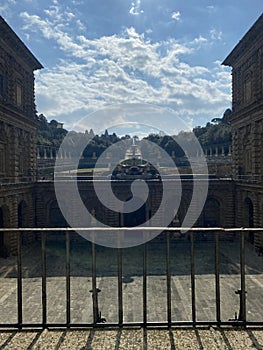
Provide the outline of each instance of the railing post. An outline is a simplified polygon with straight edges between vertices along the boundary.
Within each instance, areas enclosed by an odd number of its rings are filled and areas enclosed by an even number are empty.
[[[147,243],[144,243],[144,247],[143,262],[143,321],[144,327],[146,327],[147,321]]]
[[[123,298],[122,279],[122,249],[120,248],[117,249],[118,255],[118,316],[119,320],[118,321],[119,325],[122,325],[123,323]]]
[[[241,237],[240,238],[240,265],[241,281],[240,300],[240,305],[239,320],[244,322],[245,324],[246,320],[246,290],[245,271],[245,232],[244,230],[240,232]]]
[[[167,290],[167,320],[169,327],[171,324],[171,277],[170,258],[170,233],[167,229],[166,234],[166,264]]]
[[[69,327],[70,323],[71,316],[70,311],[70,303],[71,305],[70,296],[70,235],[69,231],[66,231],[66,319],[67,327]]]
[[[192,312],[192,319],[194,326],[196,323],[196,307],[195,284],[195,263],[194,258],[195,260],[194,253],[194,238],[192,230],[190,233],[190,245],[191,263],[191,286]]]
[[[45,328],[47,321],[47,302],[46,283],[46,233],[47,232],[43,231],[41,233],[41,259],[42,279],[42,323],[44,328]]]
[[[215,274],[216,292],[216,315],[217,323],[220,324],[221,322],[221,311],[220,288],[220,283],[219,264],[219,232],[217,231],[214,232],[215,242]]]
[[[22,235],[21,231],[18,231],[17,234],[17,303],[18,309],[17,307],[18,315],[18,328],[22,329],[22,269],[21,249],[22,239]]]
[[[89,291],[92,293],[93,307],[93,324],[102,323],[106,322],[106,319],[101,317],[101,314],[99,310],[98,299],[98,293],[102,291],[96,286],[96,251],[95,244],[96,243],[92,242],[92,289]]]
[[[96,243],[92,242],[92,288],[91,293],[92,291],[93,309],[93,322],[95,325],[98,321],[100,317],[99,318],[98,299],[98,291],[96,285],[96,251],[95,244]]]

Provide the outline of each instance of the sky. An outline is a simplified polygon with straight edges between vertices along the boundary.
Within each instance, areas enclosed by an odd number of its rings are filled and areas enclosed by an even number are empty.
[[[261,14],[263,6],[262,0],[141,0],[4,0],[0,0],[0,13],[16,33],[45,68],[35,72],[35,86],[37,110],[39,114],[44,114],[49,121],[53,119],[64,123],[64,128],[73,129],[75,124],[100,110],[116,105],[145,104],[171,110],[190,127],[204,125],[213,118],[222,116],[225,110],[231,107],[231,69],[220,64]],[[101,118],[99,127],[103,129],[108,123]],[[144,121],[150,124],[150,120]]]

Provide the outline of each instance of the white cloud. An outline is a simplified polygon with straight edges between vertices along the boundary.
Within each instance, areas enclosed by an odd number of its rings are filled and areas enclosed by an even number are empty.
[[[61,11],[61,9],[59,5],[58,4],[56,5],[52,5],[48,8],[43,10],[43,11],[50,19],[51,20],[55,22],[61,26],[68,24],[69,22],[75,18],[75,14],[70,10],[67,8],[63,11]]]
[[[126,29],[127,33],[130,37],[138,38],[142,37],[142,39],[144,35],[139,35],[136,31],[134,27],[131,27]]]
[[[207,9],[209,13],[213,13],[217,11],[217,8],[213,5],[209,5],[205,8]]]
[[[16,0],[7,0],[6,2],[1,4],[0,2],[0,12],[2,16],[6,16],[11,10],[12,6],[16,4]]]
[[[76,37],[68,35],[57,23],[55,19],[44,19],[24,12],[21,16],[26,23],[24,27],[28,32],[35,31],[42,34],[45,39],[54,39],[66,58],[58,65],[49,69],[45,69],[37,73],[36,82],[37,103],[39,112],[44,114],[49,118],[55,118],[65,122],[66,127],[70,126],[70,121],[65,120],[64,116],[69,115],[79,118],[106,105],[125,103],[139,103],[156,104],[174,109],[180,115],[190,119],[199,114],[206,115],[210,121],[211,115],[220,114],[228,107],[230,100],[230,75],[225,67],[220,66],[216,61],[214,67],[210,72],[206,67],[189,65],[181,59],[181,55],[191,55],[193,50],[189,44],[180,44],[174,39],[153,43],[140,34],[132,27],[125,30],[122,35],[103,36],[92,40],[83,35]],[[201,36],[195,40],[204,43],[206,39]],[[212,78],[208,79],[208,73],[212,74]]]
[[[78,19],[76,22],[76,24],[79,30],[82,31],[86,30],[86,26],[81,22],[82,21]]]
[[[171,18],[175,20],[179,20],[181,16],[181,14],[178,10],[177,12],[173,12]]]
[[[192,42],[192,43],[197,44],[207,43],[208,42],[207,38],[203,37],[204,36],[199,35],[199,37],[195,38]]]
[[[51,6],[47,9],[44,9],[43,12],[47,14],[49,16],[54,17],[54,15],[57,16],[59,12],[59,10],[58,6]]]
[[[133,15],[138,16],[140,14],[144,13],[143,9],[142,11],[141,8],[141,1],[139,0],[134,1],[136,2],[132,2],[131,7],[129,11],[130,14]]]
[[[212,40],[222,40],[223,33],[222,32],[222,31],[215,29],[211,29],[210,32],[210,36]]]
[[[4,15],[9,9],[7,2],[6,4],[2,4],[2,6],[0,3],[0,13]]]

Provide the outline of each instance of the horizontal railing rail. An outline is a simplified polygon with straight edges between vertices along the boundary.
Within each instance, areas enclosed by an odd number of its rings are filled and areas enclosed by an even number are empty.
[[[162,305],[162,308],[166,308],[166,320],[153,322],[149,320],[147,315],[148,303],[147,296],[148,270],[147,249],[149,242],[143,244],[142,289],[142,321],[130,322],[124,322],[123,274],[123,261],[122,257],[124,248],[116,248],[117,264],[117,296],[118,322],[107,322],[101,315],[99,305],[98,296],[99,290],[97,284],[96,252],[97,248],[96,243],[91,243],[92,247],[91,251],[92,271],[91,281],[92,287],[91,291],[92,299],[93,321],[88,323],[72,323],[71,318],[72,307],[71,304],[71,285],[70,264],[71,234],[75,231],[86,231],[90,230],[94,232],[116,231],[120,230],[131,231],[138,231],[138,227],[123,227],[119,228],[115,227],[107,228],[96,227],[82,228],[54,228],[1,228],[0,232],[16,232],[17,258],[17,303],[16,307],[17,311],[17,322],[13,323],[0,323],[1,328],[13,327],[17,328],[36,327],[111,327],[134,326],[150,327],[151,326],[164,326],[189,325],[193,326],[200,325],[237,325],[241,326],[254,325],[263,325],[263,319],[256,321],[247,321],[246,303],[247,299],[246,292],[246,269],[245,264],[246,258],[245,241],[247,232],[263,232],[263,228],[203,228],[161,227],[164,233],[166,250],[165,248],[166,281],[165,285],[166,299],[166,305]],[[23,295],[22,272],[22,232],[34,232],[40,234],[41,238],[41,297],[42,321],[35,323],[25,323],[23,317]],[[48,234],[52,232],[64,232],[65,247],[66,285],[66,301],[65,305],[66,319],[66,323],[55,322],[53,323],[47,322],[47,264],[46,247]],[[198,321],[196,315],[196,273],[195,250],[195,235],[200,232],[211,233],[214,245],[214,271],[215,293],[215,302],[216,316],[214,320],[204,321]],[[190,278],[191,300],[191,320],[179,321],[172,320],[172,305],[173,299],[172,294],[171,247],[172,233],[188,234],[190,250]],[[221,313],[220,262],[220,256],[219,252],[220,244],[220,236],[223,232],[227,235],[233,234],[238,234],[240,277],[240,289],[235,293],[239,295],[240,301],[240,307],[238,317],[222,322]],[[140,227],[139,229],[146,232],[149,230],[154,231],[160,231],[160,227]]]

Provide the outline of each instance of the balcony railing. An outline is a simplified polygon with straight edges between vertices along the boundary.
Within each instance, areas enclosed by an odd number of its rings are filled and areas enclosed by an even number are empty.
[[[124,258],[128,248],[110,248],[109,254],[101,253],[101,247],[82,239],[89,246],[90,254],[87,249],[84,257],[90,261],[90,278],[82,281],[77,280],[74,292],[72,286],[78,272],[71,276],[71,263],[78,267],[83,256],[78,259],[72,250],[78,236],[74,231],[91,230],[97,234],[108,229],[102,228],[13,228],[0,229],[0,232],[15,235],[17,252],[16,261],[16,271],[9,275],[11,263],[4,259],[0,259],[0,273],[3,272],[0,281],[0,312],[2,316],[6,313],[5,321],[0,317],[0,328],[13,327],[17,328],[34,327],[99,327],[146,326],[201,325],[263,325],[262,301],[261,306],[255,305],[256,299],[259,304],[262,300],[263,290],[261,281],[263,272],[262,263],[263,258],[259,256],[247,239],[249,233],[263,233],[263,228],[244,229],[238,228],[227,229],[217,228],[164,228],[160,236],[140,246],[128,249],[139,249],[134,259],[128,263],[129,268],[135,267],[140,257],[142,264],[140,272],[133,271],[127,276],[124,271]],[[56,248],[59,241],[63,243],[63,257],[58,266],[64,265],[65,271],[54,272],[52,282],[47,272],[47,264],[52,271],[53,267],[51,260],[57,251],[50,252],[50,241],[55,238],[56,242],[51,244]],[[25,320],[25,313],[28,317],[27,306],[35,293],[38,300],[31,308],[31,313],[36,313],[37,322]],[[76,322],[76,314],[83,312],[88,304],[93,318],[88,321]],[[116,258],[116,270],[110,274],[97,273],[103,266],[111,266],[114,253]],[[197,317],[197,313],[206,308],[215,310],[214,316],[207,319]],[[23,244],[27,233],[33,233],[38,240],[25,248]],[[33,267],[41,261],[39,277],[28,274],[27,269]],[[49,312],[53,312],[54,319],[59,314],[64,317],[64,322],[58,321],[51,322]],[[189,265],[189,274],[177,269],[181,258],[182,265]],[[74,293],[78,293],[85,284],[83,300],[74,298]],[[107,309],[115,304],[116,315],[107,317]],[[180,312],[180,308],[184,308],[186,317],[180,320],[175,316]],[[8,292],[12,288],[17,298],[5,295],[5,283]],[[256,319],[248,317],[247,306],[249,301],[249,314],[259,312]],[[129,291],[129,283],[136,278],[137,285]],[[155,319],[148,317],[152,308],[156,308]],[[132,316],[133,320],[129,322],[127,314],[132,311],[139,313]],[[100,291],[104,287],[104,301],[100,304]],[[111,292],[114,285],[116,293],[116,304]],[[53,307],[48,306],[48,299],[56,301]],[[236,298],[236,303],[230,307],[229,300]],[[121,230],[139,231],[135,228],[121,228]],[[58,296],[58,287],[64,296],[61,300]],[[63,279],[62,283],[55,278],[59,275]],[[153,272],[153,265],[157,263],[157,268]],[[229,272],[223,271],[223,267],[228,269],[230,264]],[[148,228],[139,228],[147,233]],[[120,228],[109,228],[111,232]],[[150,227],[151,231],[161,229]],[[247,286],[246,277],[250,278]],[[74,310],[77,303],[79,310]],[[232,312],[237,305],[236,313]],[[26,258],[30,266],[26,266]],[[256,273],[252,272],[252,264]],[[222,306],[224,309],[222,318]]]
[[[252,183],[256,184],[258,183],[262,183],[263,179],[263,176],[261,175],[255,175],[249,174],[251,175],[238,175],[237,177],[237,181],[248,183]]]

